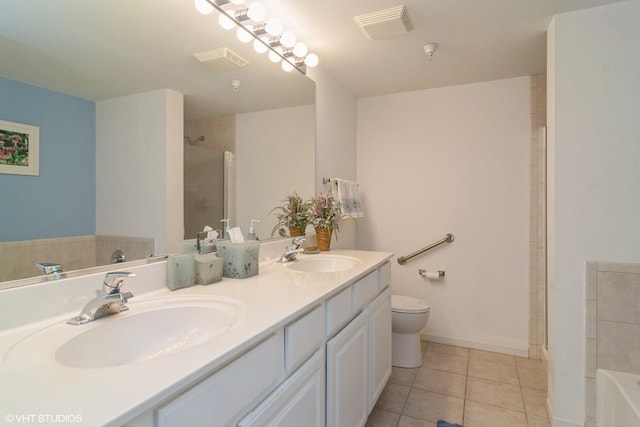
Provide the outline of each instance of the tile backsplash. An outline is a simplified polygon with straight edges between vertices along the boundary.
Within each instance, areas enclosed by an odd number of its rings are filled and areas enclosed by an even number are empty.
[[[155,244],[153,238],[144,238],[113,236],[87,235],[81,236],[8,242],[0,242],[0,281],[16,280],[27,277],[37,276],[41,274],[35,264],[42,262],[56,262],[61,264],[65,271],[69,271],[111,263],[111,255],[116,249],[120,249],[126,254],[127,260],[142,259],[154,253]]]
[[[597,262],[587,262],[586,268],[585,311],[585,352],[586,356],[585,371],[585,389],[586,427],[595,426],[596,369],[600,368],[640,374],[640,264]]]

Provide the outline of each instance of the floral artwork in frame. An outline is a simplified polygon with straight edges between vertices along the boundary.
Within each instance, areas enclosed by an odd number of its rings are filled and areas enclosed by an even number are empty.
[[[0,120],[0,173],[26,175],[39,175],[39,128],[35,126],[5,121]]]

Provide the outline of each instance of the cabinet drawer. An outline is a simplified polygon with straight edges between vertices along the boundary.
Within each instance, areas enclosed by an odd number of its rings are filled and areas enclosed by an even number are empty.
[[[326,336],[330,337],[334,335],[353,317],[352,306],[352,292],[351,287],[348,287],[327,301],[326,306]]]
[[[205,426],[221,426],[235,425],[236,420],[246,411],[267,395],[277,385],[279,373],[278,364],[282,341],[279,336],[274,335],[172,401],[156,410],[156,425],[160,427]]]
[[[378,270],[375,270],[364,277],[352,285],[353,293],[353,305],[352,307],[353,313],[357,313],[363,310],[366,305],[378,294]]]
[[[325,310],[322,304],[300,318],[285,327],[285,369],[288,374],[303,362],[317,349],[324,343],[325,315]]]
[[[324,349],[319,350],[256,408],[239,423],[237,427],[260,427],[264,426],[275,427],[304,426],[309,427],[325,427],[325,356]]]
[[[379,268],[379,278],[378,287],[380,291],[390,286],[391,282],[391,266],[390,262],[387,262]]]

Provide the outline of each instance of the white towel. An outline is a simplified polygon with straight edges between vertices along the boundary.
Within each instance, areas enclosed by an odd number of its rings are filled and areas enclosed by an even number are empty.
[[[342,215],[342,218],[360,218],[364,217],[358,195],[358,184],[355,182],[347,180],[335,178],[331,180],[332,186],[332,193],[335,199],[339,202]]]

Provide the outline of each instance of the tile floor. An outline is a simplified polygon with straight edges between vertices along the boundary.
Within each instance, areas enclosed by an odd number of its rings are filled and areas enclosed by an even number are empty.
[[[547,376],[541,361],[503,354],[433,343],[423,342],[423,367],[410,369],[394,367],[390,378],[367,422],[366,427],[436,427],[436,422],[440,419],[470,427],[539,427],[550,426],[546,410]]]

